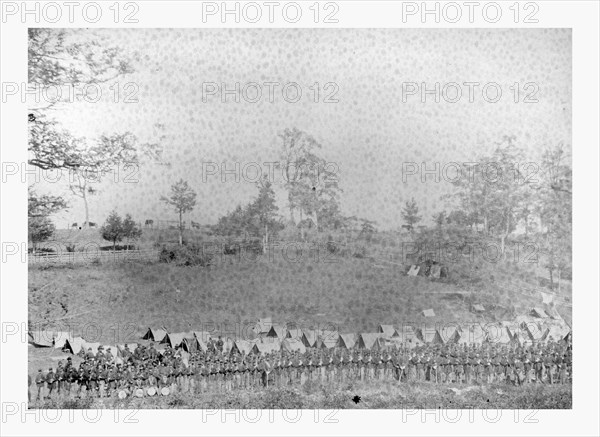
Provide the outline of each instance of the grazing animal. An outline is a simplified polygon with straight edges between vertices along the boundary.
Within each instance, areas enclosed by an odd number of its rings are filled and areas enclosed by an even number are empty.
[[[200,229],[200,223],[199,223],[192,221],[191,220],[191,225],[192,229]]]
[[[83,226],[87,225],[87,227],[92,228],[97,228],[97,223],[91,222],[85,222],[87,223]]]
[[[146,219],[145,221],[145,225],[143,225],[147,228],[150,227],[148,228],[153,228],[154,221],[151,219]]]

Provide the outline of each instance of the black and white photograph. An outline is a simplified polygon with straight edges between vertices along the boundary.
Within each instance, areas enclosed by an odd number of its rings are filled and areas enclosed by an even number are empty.
[[[2,76],[2,100],[16,100],[27,143],[2,143],[2,183],[20,186],[10,199],[27,206],[27,217],[10,213],[28,235],[22,242],[3,225],[3,273],[22,263],[26,277],[14,285],[3,282],[3,294],[19,295],[24,308],[12,314],[3,299],[3,341],[23,341],[21,396],[27,394],[20,415],[69,410],[122,411],[171,410],[222,411],[314,411],[342,423],[343,412],[484,410],[484,419],[507,409],[518,425],[518,411],[575,413],[574,383],[597,382],[597,287],[584,278],[597,277],[598,223],[597,173],[580,182],[574,158],[590,162],[598,157],[597,123],[574,109],[575,64],[586,61],[575,55],[573,27],[543,25],[544,14],[523,4],[502,4],[502,11],[526,24],[536,16],[542,24],[526,26],[411,26],[421,3],[399,1],[405,22],[398,26],[344,26],[344,1],[298,5],[317,27],[253,25],[254,3],[242,3],[242,26],[203,26],[205,19],[228,18],[217,2],[202,2],[199,25],[179,27],[166,16],[162,25],[144,24],[143,2],[115,3],[115,25],[22,24],[19,68],[26,73],[26,84]],[[598,112],[597,84],[588,86],[589,115]],[[5,158],[5,149],[19,149],[24,162]],[[587,225],[575,228],[577,201]],[[590,137],[574,136],[574,126],[591,130]],[[14,10],[3,5],[3,20],[20,14]],[[575,317],[577,307],[587,309],[590,318]],[[140,24],[128,25],[127,17],[138,16]],[[597,52],[589,64],[598,72]]]

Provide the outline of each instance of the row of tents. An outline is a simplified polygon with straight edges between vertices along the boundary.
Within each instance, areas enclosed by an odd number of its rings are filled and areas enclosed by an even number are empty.
[[[480,344],[485,343],[526,345],[549,340],[557,341],[570,339],[572,329],[561,319],[534,316],[533,313],[517,317],[514,321],[486,323],[432,325],[428,326],[406,325],[398,328],[393,325],[378,325],[376,332],[366,333],[343,333],[330,329],[302,329],[290,327],[284,324],[273,323],[271,319],[259,319],[254,329],[256,335],[255,339],[233,339],[228,337],[223,339],[223,352],[254,353],[265,354],[280,350],[304,352],[307,348],[330,349],[361,349],[378,350],[395,346],[412,348],[428,344]],[[209,350],[214,344],[214,339],[210,332],[202,331],[194,331],[171,333],[163,328],[149,328],[140,340],[155,341],[157,350],[161,353],[168,345],[174,348],[179,347],[189,353]],[[95,353],[102,344],[94,342],[86,342],[82,337],[72,337],[66,332],[30,331],[30,343],[37,347],[55,347],[75,354],[90,349]],[[115,357],[125,349],[125,344],[113,345],[102,345],[106,351],[110,346]],[[132,352],[138,344],[131,343],[127,346]]]

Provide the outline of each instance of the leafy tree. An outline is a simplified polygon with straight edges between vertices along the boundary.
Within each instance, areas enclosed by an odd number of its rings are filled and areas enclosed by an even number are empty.
[[[558,275],[558,286],[560,292],[560,279],[563,272],[571,268],[572,262],[572,169],[568,164],[564,146],[560,145],[556,148],[546,150],[542,157],[542,162],[541,182],[535,195],[538,201],[537,212],[540,218],[541,226],[537,241],[546,257],[545,266],[548,270],[550,278],[550,287],[554,288],[554,272]]]
[[[256,221],[263,236],[263,252],[265,251],[269,241],[269,231],[280,224],[278,217],[278,208],[276,204],[275,195],[272,186],[272,184],[266,175],[258,184],[259,192],[258,196],[250,207],[250,215],[256,217]]]
[[[408,228],[412,233],[416,224],[421,221],[422,217],[419,214],[419,209],[417,203],[413,197],[410,201],[406,201],[404,206],[402,210],[402,217]]]
[[[324,226],[320,223],[321,217],[325,215],[325,224],[334,223],[342,217],[331,217],[339,212],[339,194],[341,193],[335,168],[317,154],[322,147],[312,136],[295,128],[291,129],[286,129],[279,135],[282,140],[281,156],[290,211],[290,219],[295,223],[294,212],[298,210],[300,217],[300,223],[307,216],[311,216],[318,230]]]
[[[365,239],[369,241],[374,233],[376,233],[376,227],[375,229],[376,222],[374,221],[369,220],[365,219],[362,219],[361,230],[359,234],[359,238],[361,238]]]
[[[114,46],[108,46],[102,37],[82,38],[78,31],[67,29],[37,28],[28,28],[28,77],[29,83],[41,87],[105,83],[119,76],[133,72],[132,59],[124,54],[122,50]],[[50,106],[57,104],[53,101]]]
[[[67,207],[66,202],[61,197],[49,195],[38,195],[32,187],[28,187],[28,239],[32,244],[34,254],[37,249],[37,245],[42,242],[49,240],[54,233],[55,227],[49,216]]]
[[[122,218],[118,215],[116,211],[112,211],[103,225],[100,230],[102,238],[113,243],[113,250],[116,250],[116,243],[121,241],[125,236],[125,232]]]
[[[433,215],[433,219],[435,224],[437,228],[441,230],[442,228],[447,222],[446,211],[442,211],[438,213]]]
[[[95,174],[101,176],[104,172],[114,170],[117,165],[137,165],[141,156],[146,155],[155,160],[161,160],[162,150],[158,143],[142,143],[130,132],[102,136],[90,146],[85,139],[75,137],[55,120],[50,118],[48,109],[62,102],[58,99],[40,107],[30,108],[29,125],[29,164],[42,169],[69,169],[75,177],[69,187],[74,194],[83,199],[86,211],[85,224],[89,223],[88,196],[96,191],[89,187],[88,175]],[[29,57],[28,68],[29,84],[39,89],[46,87],[76,86],[105,83],[119,76],[133,72],[133,59],[119,48],[108,44],[102,36],[82,37],[80,30],[41,28],[30,28],[28,53]]]
[[[99,190],[91,185],[101,182],[102,177],[107,173],[118,170],[122,165],[129,166],[137,166],[141,163],[142,154],[159,157],[161,152],[159,144],[140,144],[135,135],[128,132],[123,134],[102,135],[97,141],[90,145],[85,142],[78,148],[80,163],[72,166],[70,171],[72,176],[69,188],[72,193],[83,200],[85,209],[85,216],[84,227],[89,223],[89,196],[96,194]]]
[[[243,235],[245,240],[250,235],[262,237],[264,252],[268,243],[272,237],[284,227],[278,214],[278,208],[276,204],[275,194],[272,187],[272,183],[266,177],[257,183],[257,187],[259,190],[258,196],[252,201],[245,206],[238,205],[232,212],[220,218],[215,228],[215,233],[224,236],[233,236],[238,237]]]
[[[28,187],[28,217],[46,217],[59,211],[68,207],[68,205],[62,197],[50,195],[38,195],[32,187]]]
[[[45,216],[35,216],[33,217],[29,217],[28,222],[28,239],[32,244],[34,254],[36,253],[37,247],[39,243],[49,240],[53,235],[55,230],[55,226],[49,218]]]
[[[139,225],[135,222],[130,214],[126,214],[126,215],[123,221],[123,229],[124,237],[129,240],[136,240],[140,238],[142,234],[142,230]]]
[[[162,196],[160,200],[168,205],[173,206],[179,217],[179,244],[183,245],[183,214],[187,212],[192,211],[196,204],[196,198],[197,194],[193,191],[186,181],[181,179],[171,186],[171,192],[169,196]]]
[[[514,146],[515,137],[505,136],[491,155],[480,157],[475,164],[464,169],[463,173],[471,176],[460,178],[453,183],[458,189],[457,196],[461,207],[466,213],[472,223],[476,225],[482,225],[484,235],[493,237],[500,242],[500,251],[504,254],[507,239],[516,228],[518,223],[522,220],[524,208],[527,202],[527,193],[531,188],[526,177],[517,164],[521,162],[522,152]]]

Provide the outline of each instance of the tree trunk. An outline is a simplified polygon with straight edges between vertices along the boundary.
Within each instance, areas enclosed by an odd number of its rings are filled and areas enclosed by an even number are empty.
[[[113,252],[116,252],[116,239],[114,239],[113,242]]]
[[[559,266],[557,269],[557,282],[558,284],[557,291],[559,295],[561,291],[561,269]]]
[[[89,227],[89,208],[85,185],[82,191],[82,198],[84,202],[85,210],[85,221],[83,225],[83,227]]]
[[[179,214],[179,245],[181,246],[183,243],[183,229],[182,216],[182,212],[180,209]]]
[[[268,226],[269,225],[265,224],[265,232],[263,248],[263,254],[267,253],[266,252],[266,247],[268,243]]]

